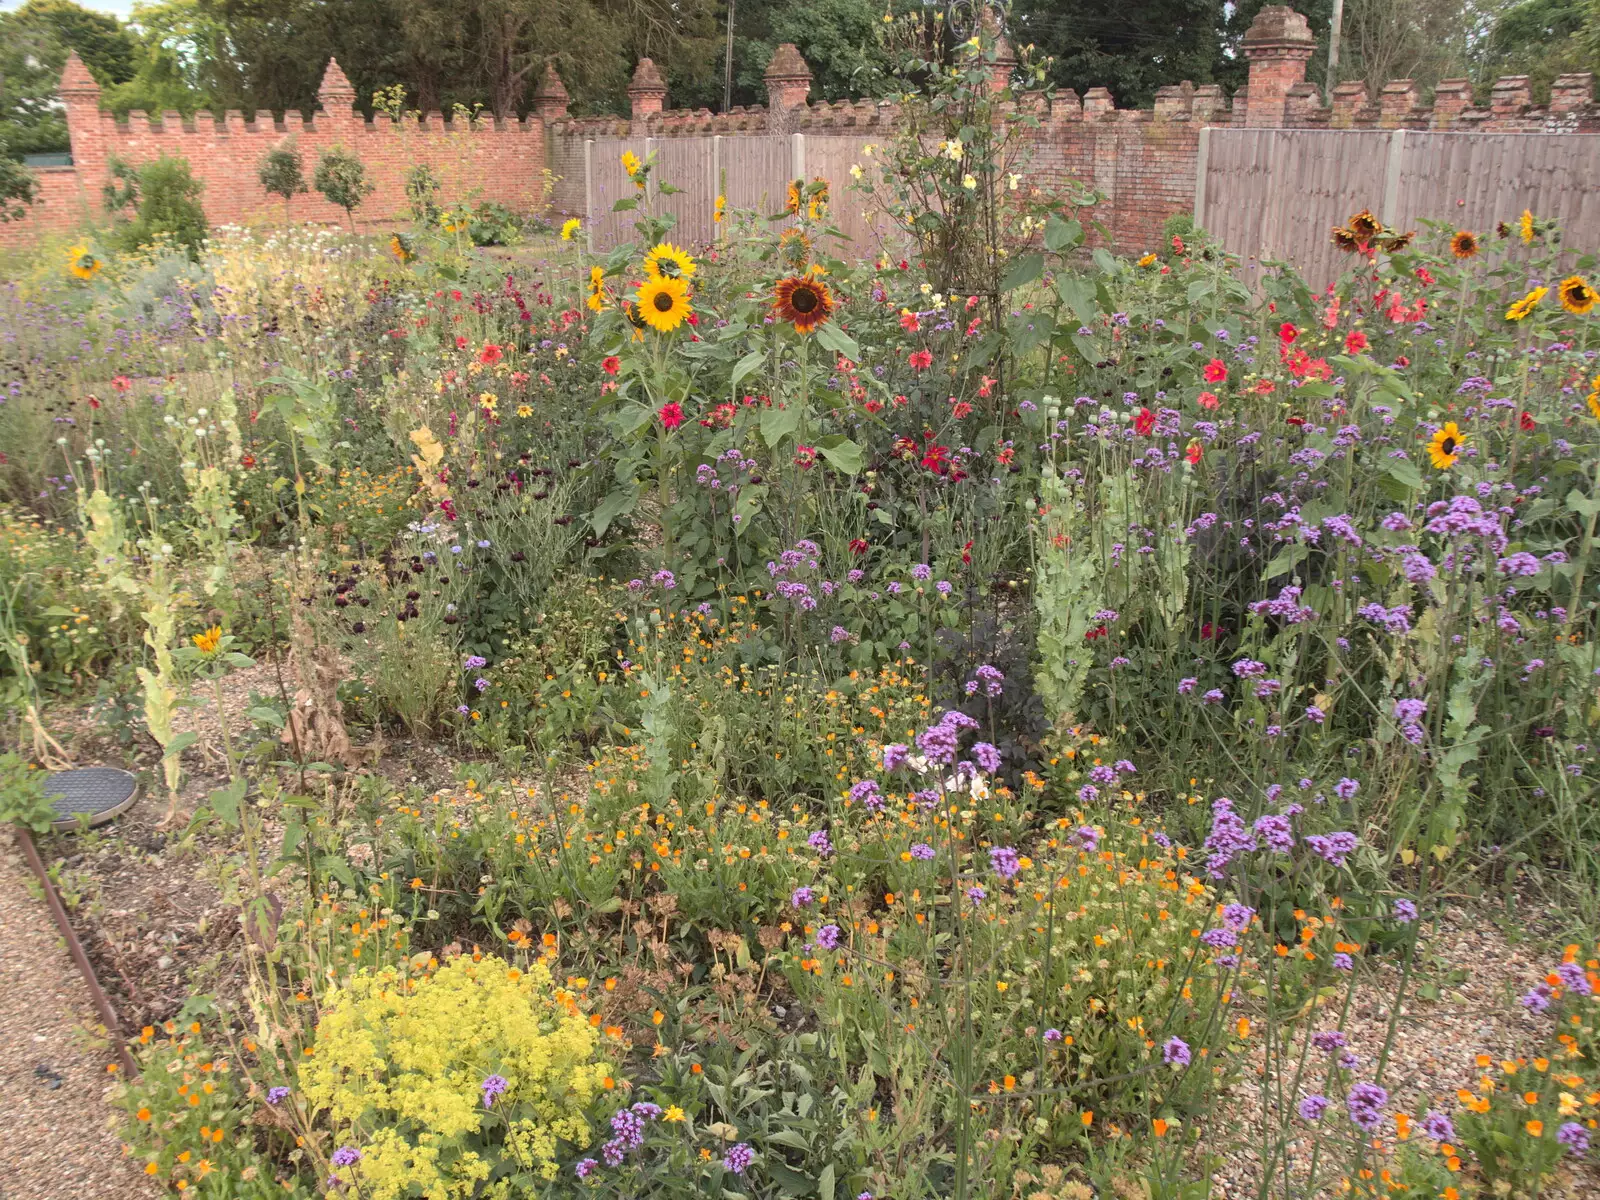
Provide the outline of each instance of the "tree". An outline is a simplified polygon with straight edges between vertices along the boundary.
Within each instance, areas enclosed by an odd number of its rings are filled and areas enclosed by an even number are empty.
[[[124,82],[133,75],[133,39],[114,17],[89,11],[67,0],[30,0],[14,13],[0,13],[0,136],[8,143],[10,155],[65,152],[69,147],[68,131],[55,95],[59,79],[69,53],[76,50],[102,88]]]
[[[1528,74],[1536,100],[1543,102],[1556,75],[1568,72],[1600,70],[1600,40],[1586,45],[1584,35],[1586,21],[1600,21],[1600,3],[1582,0],[1524,0],[1498,13],[1484,48],[1483,61],[1475,76],[1482,87],[1501,75]]]
[[[267,193],[278,195],[283,198],[286,222],[289,214],[289,204],[294,195],[304,193],[308,190],[305,182],[301,155],[290,144],[270,150],[261,161],[258,171],[259,182]]]
[[[208,234],[208,223],[199,201],[204,185],[193,177],[188,160],[164,155],[135,168],[115,158],[109,162],[110,176],[105,188],[105,207],[115,213],[134,207],[135,217],[122,223],[115,232],[116,239],[127,251],[166,240],[185,248],[194,259]]]
[[[0,224],[21,220],[35,201],[37,194],[37,183],[32,171],[4,154],[4,143],[0,141]]]
[[[1198,83],[1212,82],[1224,64],[1218,28],[1225,10],[1213,0],[1147,0],[1137,5],[1107,5],[1097,0],[1018,0],[1011,17],[1009,35],[1016,45],[1032,44],[1053,59],[1050,72],[1053,83],[1082,92],[1097,85],[1107,87],[1121,106],[1150,104],[1158,87],[1188,80]]]
[[[338,145],[321,152],[313,183],[318,191],[330,202],[346,210],[352,233],[354,231],[353,212],[374,189],[374,185],[368,180],[365,166],[354,153]]]

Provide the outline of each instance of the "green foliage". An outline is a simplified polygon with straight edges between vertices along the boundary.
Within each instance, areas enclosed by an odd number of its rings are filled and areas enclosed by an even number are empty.
[[[14,752],[8,751],[0,755],[0,824],[17,824],[36,833],[48,832],[57,817],[51,804],[55,794],[46,789],[45,772]]]
[[[195,258],[210,229],[199,199],[205,186],[193,177],[187,159],[165,155],[135,167],[113,158],[106,188],[106,208],[119,213],[131,207],[135,210],[132,219],[124,219],[114,228],[114,236],[124,249],[130,251],[164,241],[182,248]]]
[[[302,157],[292,145],[284,145],[271,150],[263,158],[258,169],[258,179],[263,189],[269,194],[280,196],[284,201],[286,209],[294,195],[308,191],[303,172]]]
[[[314,186],[330,203],[345,209],[353,231],[353,212],[376,187],[368,178],[365,166],[356,154],[342,147],[333,147],[321,152],[313,179]]]
[[[4,142],[0,140],[0,224],[22,219],[35,201],[37,194],[37,182],[32,172],[6,155]]]

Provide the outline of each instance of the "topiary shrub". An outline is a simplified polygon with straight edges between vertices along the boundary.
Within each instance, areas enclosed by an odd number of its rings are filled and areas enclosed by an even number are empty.
[[[280,196],[283,200],[286,221],[289,213],[289,205],[293,196],[307,191],[301,156],[292,146],[281,146],[270,151],[262,160],[258,169],[258,179],[262,187],[268,194]]]
[[[126,251],[165,241],[184,248],[194,258],[208,233],[208,222],[199,201],[204,185],[193,177],[187,159],[163,156],[136,167],[116,159],[110,160],[110,178],[105,187],[106,207],[113,212],[134,209],[133,219],[123,221],[115,231],[115,239]]]
[[[359,157],[349,150],[336,146],[322,152],[313,179],[315,187],[330,202],[345,209],[353,233],[353,212],[374,189]]]
[[[306,1101],[334,1130],[334,1166],[368,1200],[451,1195],[497,1197],[528,1194],[556,1176],[559,1143],[590,1144],[589,1107],[604,1092],[609,1066],[596,1058],[599,1035],[569,996],[556,991],[542,962],[521,969],[493,956],[457,958],[431,975],[410,979],[395,969],[358,973],[330,997],[318,1025],[315,1049],[299,1078]]]

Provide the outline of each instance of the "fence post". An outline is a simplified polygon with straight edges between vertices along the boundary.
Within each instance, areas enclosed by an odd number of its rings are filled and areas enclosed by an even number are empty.
[[[1194,212],[1193,217],[1195,226],[1203,229],[1205,224],[1203,215],[1206,187],[1206,175],[1208,164],[1210,135],[1211,131],[1210,126],[1203,126],[1199,131],[1194,198]]]
[[[585,197],[584,225],[587,235],[587,249],[590,254],[596,253],[594,224],[595,220],[593,165],[594,140],[590,138],[584,141],[584,175]]]
[[[797,180],[804,180],[806,173],[805,136],[800,133],[793,133],[791,137],[791,176]]]
[[[1386,166],[1383,204],[1381,218],[1385,224],[1394,225],[1400,224],[1398,209],[1406,130],[1396,129],[1390,134]]]
[[[716,197],[722,193],[722,135],[714,135],[712,139],[711,173],[712,221],[711,240],[716,243],[719,232],[716,225],[715,216]]]

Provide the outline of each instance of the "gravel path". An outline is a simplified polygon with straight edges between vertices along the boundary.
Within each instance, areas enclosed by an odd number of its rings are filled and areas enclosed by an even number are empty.
[[[120,1142],[108,1124],[113,1114],[104,1097],[110,1082],[104,1054],[87,1049],[79,1030],[99,1026],[87,990],[55,928],[45,904],[28,890],[33,878],[8,829],[0,833],[0,1200],[151,1200],[161,1194],[122,1153]]]

